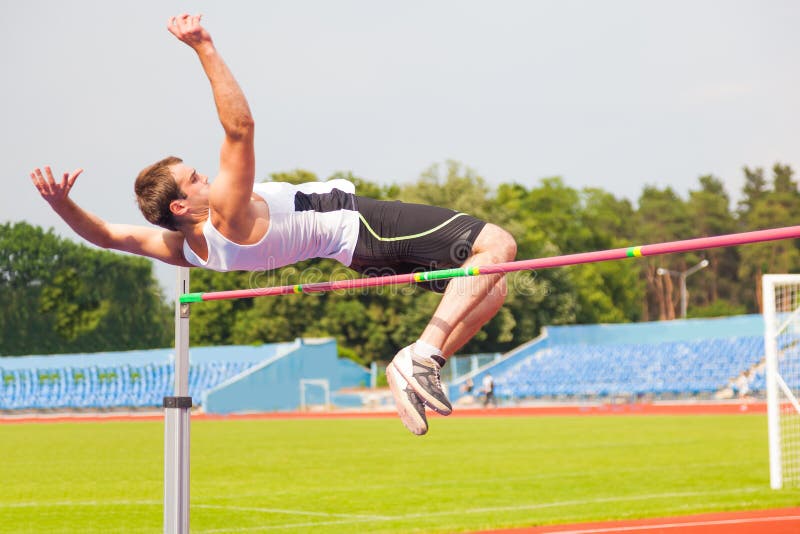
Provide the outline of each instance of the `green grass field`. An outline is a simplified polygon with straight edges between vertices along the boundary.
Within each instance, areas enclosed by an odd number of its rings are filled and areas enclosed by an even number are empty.
[[[800,490],[769,490],[765,415],[728,415],[724,416],[660,416],[497,418],[433,418],[430,434],[419,439],[407,433],[396,419],[317,420],[197,421],[192,422],[191,524],[193,532],[455,532],[504,527],[792,506],[800,504]],[[163,423],[155,422],[0,424],[0,532],[158,532],[162,523]]]

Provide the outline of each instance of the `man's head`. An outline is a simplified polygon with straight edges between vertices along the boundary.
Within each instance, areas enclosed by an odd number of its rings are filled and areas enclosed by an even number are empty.
[[[182,159],[175,157],[167,157],[147,167],[140,172],[135,182],[135,193],[139,207],[145,218],[151,223],[173,231],[178,230],[182,220],[204,210],[207,206],[208,179],[183,163]]]

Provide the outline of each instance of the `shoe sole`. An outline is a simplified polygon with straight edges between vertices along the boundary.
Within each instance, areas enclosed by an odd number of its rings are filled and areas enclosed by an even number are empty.
[[[415,392],[420,399],[430,408],[441,415],[446,416],[450,415],[452,412],[452,408],[449,408],[433,397],[428,394],[426,390],[418,385],[413,379],[413,377],[409,377],[403,373],[401,369],[392,365],[393,369],[403,377],[403,378]]]
[[[402,374],[390,363],[386,369],[386,377],[394,398],[396,407],[400,418],[403,423],[409,431],[416,435],[423,435],[427,432],[428,428],[427,422],[420,415],[408,399],[406,391],[397,383],[394,373]]]

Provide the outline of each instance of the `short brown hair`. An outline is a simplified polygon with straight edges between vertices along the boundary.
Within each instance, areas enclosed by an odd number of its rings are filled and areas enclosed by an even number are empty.
[[[186,198],[185,194],[181,191],[169,167],[169,166],[183,162],[181,158],[170,156],[159,161],[147,167],[140,172],[135,181],[135,192],[138,205],[146,220],[151,223],[173,231],[177,230],[176,220],[170,209],[170,203],[174,200]]]

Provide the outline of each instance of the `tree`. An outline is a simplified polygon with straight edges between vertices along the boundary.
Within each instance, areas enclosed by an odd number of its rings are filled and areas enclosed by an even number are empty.
[[[730,200],[721,180],[711,175],[705,175],[698,178],[701,189],[690,191],[687,207],[694,230],[694,237],[716,236],[736,232],[737,223],[730,209]],[[693,276],[688,282],[693,288],[690,293],[694,306],[711,306],[721,298],[734,302],[738,300],[737,284],[737,267],[739,259],[736,248],[712,248],[697,255],[697,260],[704,256],[709,262],[709,267]]]
[[[747,209],[739,213],[746,230],[765,229],[796,225],[796,214],[800,212],[800,193],[797,189],[797,184],[793,179],[794,171],[788,166],[776,164],[773,167],[772,190],[760,189],[757,194],[752,194],[749,171],[745,168],[748,180],[745,186],[745,194],[750,196],[744,205]],[[761,276],[768,273],[792,273],[800,269],[800,252],[794,242],[785,240],[750,245],[739,247],[741,261],[738,272],[740,279],[747,284],[743,288],[744,302],[750,310],[757,311],[761,309]],[[754,175],[761,175],[760,169]]]
[[[633,260],[582,265],[572,269],[572,279],[577,286],[578,308],[576,319],[578,323],[621,322],[637,320],[641,314],[641,304],[644,293],[644,286],[640,279],[641,265]],[[634,210],[629,201],[617,199],[609,193],[597,188],[586,188],[581,193],[581,206],[577,219],[584,231],[584,239],[580,249],[570,252],[579,252],[618,248],[631,245],[634,233]]]
[[[759,201],[767,193],[767,185],[762,168],[751,169],[745,165],[742,170],[745,175],[745,184],[743,187],[743,198],[739,201],[738,210],[738,217],[744,227],[749,227],[748,220],[749,215]]]
[[[0,296],[5,304],[0,314],[0,354],[9,355],[104,351],[162,347],[170,344],[172,329],[172,315],[152,274],[152,265],[148,260],[89,248],[58,237],[50,230],[46,232],[26,223],[7,223],[0,228]]]

